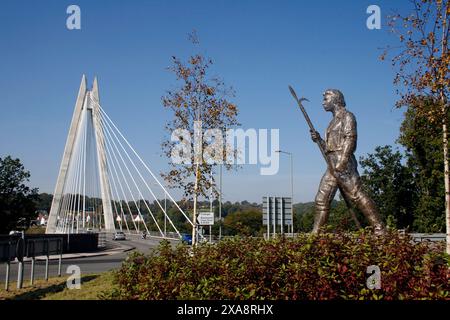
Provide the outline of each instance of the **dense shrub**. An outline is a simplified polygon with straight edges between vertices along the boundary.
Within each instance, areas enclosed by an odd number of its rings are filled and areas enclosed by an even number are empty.
[[[351,234],[324,234],[316,236],[305,234],[293,239],[277,239],[268,241],[252,238],[241,239],[237,238],[226,240],[214,245],[200,245],[193,250],[183,244],[173,248],[167,243],[162,243],[156,252],[147,256],[140,254],[131,254],[116,274],[116,279],[119,289],[114,296],[121,299],[388,299],[450,299],[449,260],[440,246],[431,246],[424,244],[414,244],[409,237],[399,235],[393,232],[381,237],[377,237],[365,231]],[[367,267],[371,265],[378,265],[381,271],[381,289],[368,290],[366,283],[368,276]]]

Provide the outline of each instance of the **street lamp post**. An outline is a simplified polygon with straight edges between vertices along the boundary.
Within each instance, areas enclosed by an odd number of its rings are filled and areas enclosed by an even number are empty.
[[[281,153],[289,155],[290,159],[290,172],[291,188],[291,192],[292,210],[292,215],[291,234],[293,234],[294,216],[294,201],[293,197],[294,193],[293,188],[294,188],[293,177],[293,155],[292,153],[280,150],[276,150],[275,152]]]
[[[167,237],[167,194],[168,193],[164,192],[165,197],[164,204],[164,236]]]
[[[221,240],[222,236],[222,164],[219,164],[219,241]]]

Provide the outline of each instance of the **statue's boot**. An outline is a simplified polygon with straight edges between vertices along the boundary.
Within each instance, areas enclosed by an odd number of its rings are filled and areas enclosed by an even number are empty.
[[[320,206],[316,205],[315,214],[315,219],[312,234],[317,234],[320,232],[321,228],[323,228],[328,220],[329,213],[329,209],[325,208],[323,207],[325,206]]]
[[[386,230],[386,229],[382,220],[380,216],[377,208],[373,200],[368,197],[369,196],[364,195],[364,196],[360,198],[360,201],[357,201],[357,205],[360,210],[361,210],[368,220],[373,228],[376,235],[381,235],[385,234]]]

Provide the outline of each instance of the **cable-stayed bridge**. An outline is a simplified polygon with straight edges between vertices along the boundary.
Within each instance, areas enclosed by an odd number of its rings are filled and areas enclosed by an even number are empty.
[[[91,230],[104,230],[108,232],[119,230],[130,233],[146,231],[149,236],[178,239],[182,237],[175,221],[181,222],[193,228],[193,223],[124,136],[102,107],[100,103],[97,78],[95,78],[91,90],[87,88],[86,77],[83,75],[63,155],[47,225],[46,233],[81,233]]]

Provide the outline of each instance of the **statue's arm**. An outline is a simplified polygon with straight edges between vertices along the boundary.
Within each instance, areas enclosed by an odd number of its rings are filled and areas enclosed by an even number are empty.
[[[349,113],[346,116],[344,126],[344,133],[343,150],[341,159],[337,166],[338,171],[345,169],[350,159],[356,148],[357,136],[357,131],[356,120],[353,114]]]
[[[311,136],[313,141],[316,143],[320,144],[321,148],[326,152],[326,145],[325,141],[321,138],[320,134],[316,131],[314,131],[310,130]]]
[[[321,145],[322,149],[326,152],[327,152],[327,148],[326,143],[324,139],[320,138],[320,142],[319,142]]]

